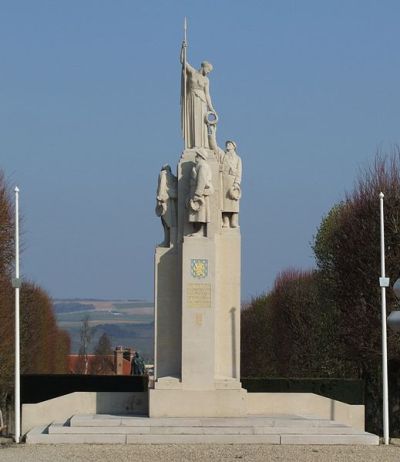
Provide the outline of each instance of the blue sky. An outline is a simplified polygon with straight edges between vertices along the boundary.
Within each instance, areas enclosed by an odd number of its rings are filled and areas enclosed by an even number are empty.
[[[197,67],[205,58],[215,65],[210,77],[212,101],[220,117],[218,136],[220,145],[227,137],[235,140],[244,165],[243,194],[241,209],[242,249],[242,295],[245,300],[270,288],[278,272],[289,267],[311,268],[314,263],[310,243],[323,215],[351,189],[360,168],[368,166],[378,149],[388,153],[400,139],[400,54],[398,48],[399,1],[268,1],[204,0],[200,2],[178,1],[2,1],[0,7],[0,168],[4,169],[12,185],[20,185],[24,233],[23,274],[44,286],[55,297],[141,298],[152,299],[154,245],[162,239],[162,228],[154,212],[157,176],[162,163],[176,165],[182,150],[179,121],[180,50],[183,16],[189,17],[189,61]]]

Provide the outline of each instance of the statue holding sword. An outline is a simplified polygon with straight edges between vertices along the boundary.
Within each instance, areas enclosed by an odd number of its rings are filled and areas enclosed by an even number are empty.
[[[208,135],[208,128],[209,118],[216,122],[217,115],[213,107],[210,95],[208,74],[212,71],[213,67],[209,62],[203,61],[198,71],[187,62],[187,39],[186,35],[187,27],[185,17],[184,35],[184,39],[182,43],[180,59],[182,66],[181,101],[181,113],[182,133],[185,144],[185,148],[209,148]]]

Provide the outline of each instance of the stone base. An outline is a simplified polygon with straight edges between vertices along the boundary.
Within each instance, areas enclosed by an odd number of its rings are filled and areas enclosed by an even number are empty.
[[[149,390],[149,417],[237,417],[246,416],[247,412],[247,391],[244,389],[221,389],[200,391],[194,390],[170,389],[158,389]]]
[[[32,429],[26,436],[26,443],[31,444],[56,444],[60,443],[75,444],[81,443],[94,444],[252,444],[274,444],[361,445],[379,445],[379,437],[353,428],[332,420],[296,415],[272,415],[223,418],[156,418],[93,414],[91,415],[75,415],[71,418]]]
[[[182,383],[178,377],[174,377],[168,376],[167,377],[163,377],[154,382],[154,388],[157,389],[169,390],[172,389],[182,389]]]

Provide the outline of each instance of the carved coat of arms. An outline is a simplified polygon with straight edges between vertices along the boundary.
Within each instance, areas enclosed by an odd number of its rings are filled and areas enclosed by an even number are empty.
[[[191,275],[195,278],[206,278],[208,275],[208,260],[206,259],[191,259]]]

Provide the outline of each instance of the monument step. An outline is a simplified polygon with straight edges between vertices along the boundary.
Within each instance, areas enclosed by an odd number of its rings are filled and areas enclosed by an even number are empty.
[[[171,435],[222,434],[238,435],[245,434],[252,434],[265,435],[270,434],[305,435],[310,434],[310,428],[303,427],[251,427],[253,426],[241,427],[236,426],[232,427],[188,427],[166,426],[154,426],[122,427],[118,426],[108,427],[71,427],[55,424],[48,426],[48,434],[131,434],[138,434],[143,435],[147,434],[164,435]],[[359,434],[360,432],[350,427],[313,427],[312,433],[316,435],[334,435]]]
[[[166,426],[189,427],[233,427],[237,426],[241,427],[245,426],[282,427],[299,427],[303,428],[316,427],[345,427],[345,425],[338,422],[316,417],[286,416],[245,416],[247,417],[205,418],[163,417],[154,418],[131,416],[93,415],[75,415],[70,419],[69,424],[72,427],[116,427],[120,426],[125,427],[134,426]]]
[[[45,444],[70,443],[107,444],[195,444],[199,443],[240,444],[321,444],[374,445],[379,444],[379,438],[374,435],[358,430],[335,421],[321,419],[313,417],[295,416],[250,416],[238,418],[158,418],[104,415],[76,415],[64,422],[54,422],[50,425],[35,428],[26,435],[26,442],[30,444],[40,443]]]

